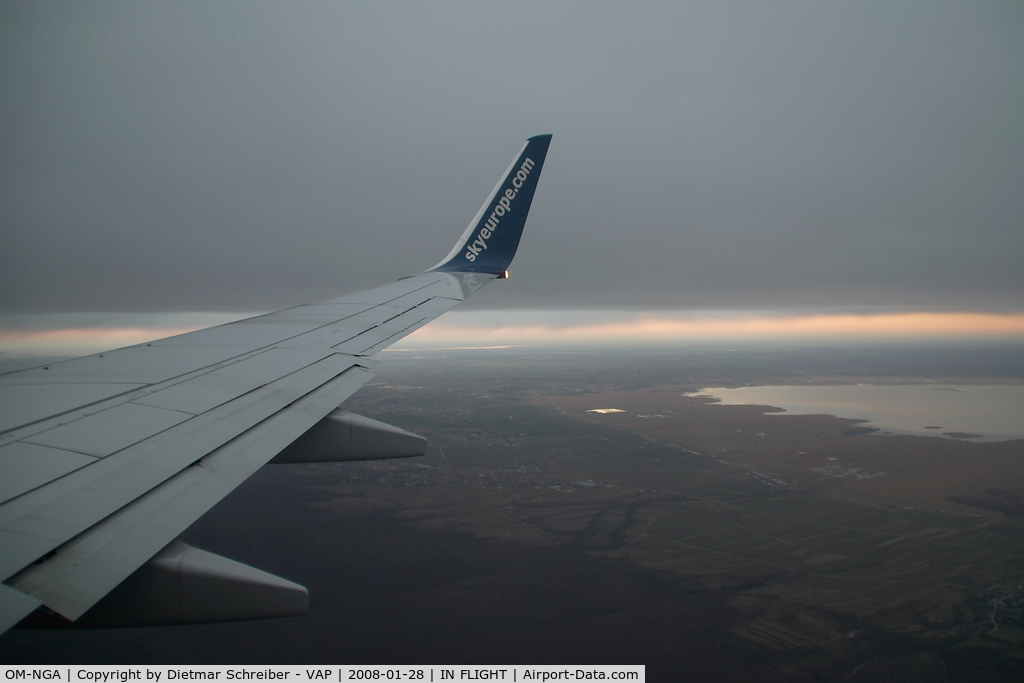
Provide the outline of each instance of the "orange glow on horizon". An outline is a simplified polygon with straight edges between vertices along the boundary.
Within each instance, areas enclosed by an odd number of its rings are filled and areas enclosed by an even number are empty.
[[[411,335],[409,340],[423,343],[433,338],[447,340],[462,337],[485,338],[490,341],[503,343],[684,341],[689,340],[765,340],[911,338],[945,339],[986,337],[991,338],[1024,337],[1024,314],[954,313],[909,313],[863,314],[694,316],[690,317],[650,314],[641,314],[630,320],[559,325],[533,324],[512,324],[489,328],[467,325],[454,325],[441,320]]]
[[[827,341],[893,339],[936,341],[979,338],[1002,339],[1024,338],[1024,313],[1001,314],[960,312],[948,313],[913,312],[909,313],[786,315],[738,313],[704,314],[643,313],[632,315],[621,312],[566,312],[564,324],[547,322],[560,316],[549,311],[479,312],[446,315],[397,343],[394,348],[420,348],[436,346],[459,348],[557,344],[616,344],[724,341]],[[0,331],[0,352],[28,355],[80,355],[146,342],[192,331],[206,325],[189,326],[109,327]]]

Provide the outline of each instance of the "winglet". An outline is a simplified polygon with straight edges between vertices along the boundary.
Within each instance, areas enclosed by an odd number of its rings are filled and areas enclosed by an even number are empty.
[[[454,248],[445,259],[429,271],[487,273],[502,276],[515,255],[552,136],[547,134],[529,138],[522,149],[488,197]]]

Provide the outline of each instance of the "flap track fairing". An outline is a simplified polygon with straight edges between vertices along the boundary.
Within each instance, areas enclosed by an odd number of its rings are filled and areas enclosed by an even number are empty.
[[[271,464],[288,464],[370,460],[421,456],[426,453],[427,442],[425,438],[397,427],[337,408],[315,425],[271,460]]]

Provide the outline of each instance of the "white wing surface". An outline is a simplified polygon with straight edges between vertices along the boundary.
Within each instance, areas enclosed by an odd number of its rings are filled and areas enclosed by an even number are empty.
[[[376,289],[148,343],[0,376],[0,632],[26,619],[47,625],[120,625],[182,623],[290,615],[305,612],[307,595],[303,587],[181,543],[176,536],[265,463],[363,459],[423,454],[425,441],[413,434],[338,410],[338,406],[371,378],[375,354],[444,313],[491,280],[503,277],[517,247],[551,138],[547,135],[530,138],[447,259],[431,270]]]

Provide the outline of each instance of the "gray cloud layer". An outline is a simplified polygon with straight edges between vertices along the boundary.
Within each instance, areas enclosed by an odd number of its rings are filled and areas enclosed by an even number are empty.
[[[551,150],[510,285],[485,289],[475,306],[692,307],[743,308],[874,306],[1021,310],[1024,299],[1024,6],[1017,2],[885,2],[844,3],[401,3],[5,3],[0,11],[0,313],[80,311],[266,310],[375,285],[430,266],[446,253],[526,136],[554,132]]]

